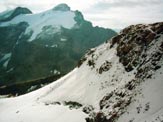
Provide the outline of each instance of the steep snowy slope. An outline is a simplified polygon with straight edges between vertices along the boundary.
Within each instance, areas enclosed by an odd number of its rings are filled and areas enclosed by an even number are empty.
[[[149,25],[133,25],[121,31],[119,35],[113,38],[109,41],[96,48],[91,49],[78,63],[78,67],[68,74],[55,82],[36,91],[14,98],[0,99],[0,122],[9,122],[11,121],[16,122],[20,121],[25,122],[41,122],[46,121],[50,122],[54,121],[61,122],[130,122],[163,122],[163,83],[162,81],[163,77],[163,56],[163,23],[156,23]]]

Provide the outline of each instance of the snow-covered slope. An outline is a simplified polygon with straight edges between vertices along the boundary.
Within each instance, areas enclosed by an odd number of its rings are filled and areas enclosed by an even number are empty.
[[[163,81],[162,83],[163,75],[163,56],[162,58],[163,50],[163,23],[157,23],[149,25],[139,25],[131,26],[121,31],[119,35],[113,38],[109,41],[96,48],[91,49],[79,62],[78,67],[68,74],[55,82],[51,83],[51,84],[31,93],[14,98],[0,99],[0,122],[9,122],[11,121],[16,122],[20,121],[25,122],[41,122],[46,121],[50,122],[54,121],[61,122],[130,122],[159,122],[163,121],[163,94]]]

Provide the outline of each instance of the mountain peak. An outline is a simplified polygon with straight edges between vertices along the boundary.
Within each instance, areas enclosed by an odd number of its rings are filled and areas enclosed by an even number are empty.
[[[53,10],[58,11],[70,11],[70,7],[66,4],[64,3],[60,3],[62,4],[59,4],[53,8]]]
[[[14,12],[18,14],[31,14],[32,13],[28,8],[22,7],[19,7],[15,8]]]
[[[18,7],[12,10],[6,11],[0,14],[0,22],[10,21],[11,20],[17,16],[21,14],[31,14],[32,12],[27,8],[22,7]]]

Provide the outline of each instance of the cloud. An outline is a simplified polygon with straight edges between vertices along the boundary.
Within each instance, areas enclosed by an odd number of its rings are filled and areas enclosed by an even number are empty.
[[[163,1],[159,0],[117,0],[99,0],[99,2],[98,2],[91,7],[86,13],[86,18],[87,18],[93,21],[94,24],[97,25],[114,28],[123,28],[132,24],[145,23],[151,23],[159,21],[163,21]]]
[[[122,7],[125,8],[123,7],[131,8],[139,6],[145,7],[149,5],[149,6],[154,5],[159,5],[161,1],[159,0],[122,0],[124,1],[120,0],[99,0],[99,2],[97,2],[94,6],[94,8],[99,9],[107,9],[119,7],[122,8]]]
[[[48,0],[44,1],[36,0],[0,0],[0,11],[2,11],[8,9],[12,9],[18,6],[21,6],[26,7],[37,13],[38,12],[44,11],[54,7],[55,6],[60,3],[66,3],[70,6],[72,10],[80,10],[84,15],[86,19],[92,22],[96,27],[96,25],[110,28],[123,28],[127,26],[132,24],[145,23],[150,23],[159,21],[163,21],[163,1],[161,0],[81,0],[83,1],[75,0]]]

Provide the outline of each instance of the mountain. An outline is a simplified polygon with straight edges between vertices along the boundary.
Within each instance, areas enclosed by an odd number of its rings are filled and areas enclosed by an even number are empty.
[[[21,7],[18,7],[13,10],[8,10],[1,13],[0,14],[0,22],[10,21],[11,20],[15,17],[22,14],[32,14],[32,13],[29,9]]]
[[[100,46],[93,48],[88,52],[85,55],[79,62],[77,67],[67,75],[56,81],[36,91],[14,98],[0,99],[0,122],[9,122],[11,121],[16,122],[20,121],[27,122],[31,121],[38,122],[42,122],[46,121],[50,122],[54,121],[61,122],[134,122],[162,122],[163,120],[163,81],[162,83],[163,75],[163,22],[157,23],[147,25],[139,24],[130,26],[122,30],[119,34]]]
[[[78,61],[84,54],[88,49],[96,46],[104,42],[108,39],[116,35],[116,32],[110,29],[106,29],[99,27],[93,27],[91,22],[85,20],[81,12],[77,11],[72,11],[68,5],[64,4],[59,4],[59,5],[51,9],[41,13],[34,14],[28,9],[19,7],[13,10],[8,11],[0,14],[1,21],[0,22],[0,79],[0,87],[8,87],[12,86],[14,92],[17,86],[19,90],[23,86],[23,90],[28,89],[32,86],[29,84],[40,85],[44,82],[35,83],[40,79],[44,79],[47,77],[54,77],[53,80],[59,77],[64,75],[70,71],[76,66]],[[28,88],[24,87],[28,85]],[[22,83],[27,83],[25,85]]]

